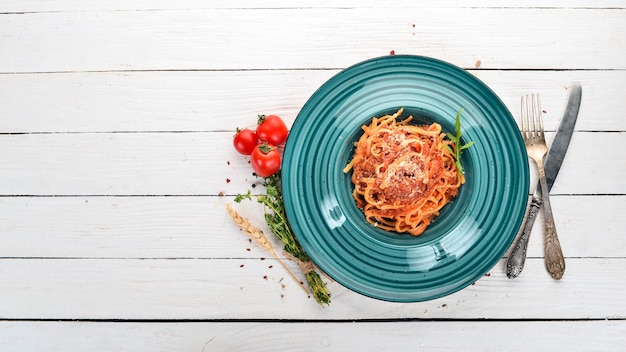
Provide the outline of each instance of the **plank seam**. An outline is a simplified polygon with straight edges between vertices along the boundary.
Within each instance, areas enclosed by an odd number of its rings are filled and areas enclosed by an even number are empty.
[[[265,324],[270,323],[317,323],[321,324],[334,323],[382,323],[405,322],[509,322],[591,322],[626,321],[626,317],[608,317],[604,318],[555,319],[543,318],[452,318],[392,318],[370,319],[272,319],[115,319],[81,318],[74,319],[66,318],[0,318],[0,322],[52,322],[56,323],[63,322],[108,323],[216,323],[261,323]]]

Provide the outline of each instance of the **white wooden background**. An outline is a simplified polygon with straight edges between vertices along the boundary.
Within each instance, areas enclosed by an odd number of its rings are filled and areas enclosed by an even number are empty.
[[[397,350],[536,351],[542,350],[615,351],[626,346],[626,242],[624,234],[626,201],[626,2],[619,0],[537,1],[257,1],[35,1],[3,0],[0,4],[0,351],[359,351]],[[363,297],[331,282],[332,304],[324,309],[305,296],[273,259],[239,232],[225,213],[225,205],[255,182],[245,158],[236,155],[230,144],[235,127],[253,126],[257,113],[277,113],[291,124],[305,101],[323,82],[342,69],[363,60],[391,53],[433,56],[463,67],[492,87],[517,118],[520,95],[540,92],[550,139],[564,109],[569,83],[576,80],[583,84],[583,100],[573,140],[551,196],[567,265],[562,281],[554,282],[544,270],[542,228],[535,225],[524,274],[513,281],[505,278],[504,259],[476,284],[449,296],[428,302],[406,304],[383,302]],[[258,207],[251,202],[237,208],[259,226],[264,223]]]

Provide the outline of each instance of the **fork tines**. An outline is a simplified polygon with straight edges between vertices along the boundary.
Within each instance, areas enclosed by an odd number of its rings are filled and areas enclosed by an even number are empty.
[[[536,138],[544,138],[544,130],[541,106],[539,94],[533,94],[531,95],[522,96],[521,103],[521,131],[524,139],[526,140]]]

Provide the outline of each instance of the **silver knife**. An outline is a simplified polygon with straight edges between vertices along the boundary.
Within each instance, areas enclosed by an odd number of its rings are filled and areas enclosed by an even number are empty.
[[[545,160],[544,166],[547,185],[550,191],[559,171],[570,142],[571,137],[573,133],[581,101],[582,93],[580,82],[572,82],[570,89],[568,99],[563,117],[557,130],[555,138],[552,143]],[[528,199],[526,214],[517,235],[517,240],[514,245],[506,264],[506,273],[509,278],[514,278],[520,275],[524,266],[529,237],[537,214],[540,209],[542,204],[540,196],[536,191],[534,195],[530,195]]]

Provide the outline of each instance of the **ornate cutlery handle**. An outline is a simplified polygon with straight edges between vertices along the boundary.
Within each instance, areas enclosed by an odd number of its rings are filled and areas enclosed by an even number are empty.
[[[555,225],[549,197],[549,192],[545,176],[543,165],[538,165],[540,177],[540,181],[546,229],[545,238],[545,262],[546,268],[552,277],[556,280],[558,280],[562,278],[565,268],[564,258],[558,237]]]
[[[524,218],[524,226],[521,227],[521,235],[518,233],[518,238],[508,258],[506,266],[506,273],[509,278],[515,278],[520,275],[524,267],[529,239],[536,216],[542,204],[541,200],[531,195],[527,211],[527,212]]]

